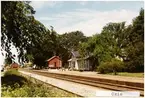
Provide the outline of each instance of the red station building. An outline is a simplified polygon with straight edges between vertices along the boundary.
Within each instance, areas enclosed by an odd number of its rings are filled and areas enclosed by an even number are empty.
[[[51,58],[47,60],[48,64],[48,68],[55,69],[63,67],[62,66],[62,62],[60,58],[58,57],[60,56],[55,56],[51,57]]]

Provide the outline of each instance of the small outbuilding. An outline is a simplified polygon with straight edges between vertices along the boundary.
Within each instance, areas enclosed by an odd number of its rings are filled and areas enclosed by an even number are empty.
[[[55,56],[51,57],[51,58],[47,60],[48,64],[48,68],[53,69],[58,69],[62,67],[62,62],[59,56]]]
[[[17,69],[21,66],[20,65],[16,63],[12,63],[10,66],[10,68]]]
[[[69,68],[72,70],[81,70],[92,71],[93,69],[93,61],[91,57],[89,56],[87,56],[83,58],[82,59],[78,51],[72,51],[72,53],[71,51],[72,55],[71,59],[68,60],[69,64]]]

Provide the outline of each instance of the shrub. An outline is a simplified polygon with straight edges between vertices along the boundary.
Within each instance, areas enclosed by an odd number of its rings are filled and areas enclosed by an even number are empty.
[[[124,69],[128,72],[144,72],[144,65],[141,65],[134,62],[136,61],[125,61],[125,68],[127,69]]]
[[[60,89],[59,89],[47,84],[44,84],[43,82],[36,80],[32,78],[29,79],[28,77],[24,77],[21,75],[18,74],[20,73],[16,70],[7,70],[9,71],[5,72],[5,76],[1,78],[2,82],[2,94],[1,92],[2,97],[49,97],[68,96],[68,97],[71,96],[78,96],[73,94],[72,94],[64,91]]]
[[[100,73],[104,74],[113,72],[116,76],[117,72],[119,72],[123,71],[125,67],[124,66],[123,62],[119,60],[115,59],[113,59],[109,62],[104,62],[99,65],[101,66],[98,66],[97,71]]]
[[[17,69],[11,69],[7,70],[4,74],[4,76],[13,75],[19,75],[19,73]]]
[[[9,70],[4,73],[4,77],[1,77],[2,87],[4,85],[5,86],[9,86],[14,89],[18,87],[20,87],[27,82],[27,79],[25,77],[21,76],[17,70],[13,70],[11,69]]]

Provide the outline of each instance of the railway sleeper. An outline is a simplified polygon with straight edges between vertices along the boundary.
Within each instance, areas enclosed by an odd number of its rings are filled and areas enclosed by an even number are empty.
[[[91,86],[102,88],[111,90],[120,91],[134,91],[134,89],[132,89],[125,87],[111,86],[112,85],[103,84],[99,83],[101,84],[92,83],[85,81],[78,80],[72,79],[67,78],[63,77],[50,76],[50,77],[59,79],[63,80],[68,81],[79,83]],[[139,91],[141,96],[144,96],[144,91],[138,90],[135,91]],[[40,75],[41,75],[41,74],[40,73]],[[47,75],[46,74],[46,76],[47,76]]]
[[[37,71],[28,71],[30,72],[45,76],[59,79],[64,80],[65,80],[69,81],[83,84],[93,86],[107,89],[111,90],[120,91],[127,91],[125,90],[134,91],[132,90],[140,91],[141,94],[139,95],[144,96],[144,91],[143,91],[144,89],[142,88],[129,86],[124,84],[125,85],[116,84],[117,82],[121,82],[123,81],[118,81],[112,80],[110,81],[115,81],[115,83],[109,83],[108,81],[106,82],[100,80],[102,79],[98,79],[79,76],[73,75],[60,74],[54,73],[43,72]]]
[[[49,75],[48,74],[52,75],[52,74],[56,76],[57,78],[57,76],[60,77],[61,76],[62,78],[62,76],[66,78],[81,80],[90,82],[99,83],[101,82],[101,84],[105,84],[115,86],[121,87],[125,87],[138,90],[144,90],[144,88],[143,84],[141,88],[140,85],[138,87],[136,84],[141,84],[139,83],[135,83],[135,86],[132,84],[133,85],[128,85],[132,82],[128,82],[124,81],[126,82],[122,81],[124,82],[116,80],[112,80],[106,79],[110,81],[101,81],[103,80],[107,80],[105,79],[97,79],[99,78],[95,79],[97,78],[92,78],[88,79],[88,77],[82,77],[78,76],[80,77],[74,75],[70,75],[58,74],[52,73],[40,72],[45,74]],[[114,82],[112,84],[112,81],[116,81]]]

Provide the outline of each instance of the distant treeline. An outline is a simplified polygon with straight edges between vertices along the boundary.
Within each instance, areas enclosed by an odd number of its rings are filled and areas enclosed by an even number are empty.
[[[105,27],[104,25],[103,29],[100,34],[96,34],[91,37],[88,37],[84,36],[83,32],[79,31],[67,32],[61,35],[56,32],[52,26],[50,30],[44,26],[44,25],[34,18],[33,14],[35,14],[34,8],[29,5],[30,2],[18,1],[3,1],[1,2],[2,8],[2,35],[1,39],[2,45],[2,49],[6,51],[6,59],[13,59],[13,55],[11,52],[10,46],[13,44],[17,49],[19,54],[19,62],[21,63],[25,61],[30,61],[37,65],[41,67],[46,65],[46,60],[53,56],[54,55],[59,55],[63,62],[63,66],[67,66],[67,60],[70,58],[72,50],[77,51],[79,51],[82,57],[86,56],[88,55],[93,57],[94,59],[94,70],[96,70],[98,66],[106,62],[110,62],[115,60],[112,59],[118,58],[123,60],[125,67],[124,71],[133,71],[131,72],[139,71],[143,71],[144,67],[144,9],[141,8],[141,9],[138,16],[134,19],[133,20],[131,25],[125,26],[125,22],[115,23],[108,23]]]

